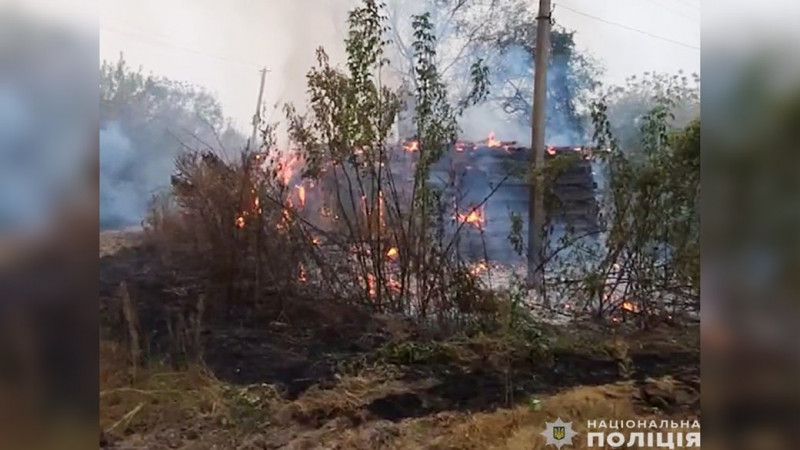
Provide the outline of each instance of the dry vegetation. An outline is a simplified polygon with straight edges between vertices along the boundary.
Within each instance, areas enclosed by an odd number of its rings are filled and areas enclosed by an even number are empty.
[[[483,411],[466,409],[456,402],[450,404],[431,393],[438,380],[409,381],[395,364],[362,369],[359,373],[337,376],[333,382],[314,386],[293,399],[286,398],[282,387],[270,384],[237,385],[216,379],[205,368],[192,366],[178,371],[165,367],[152,367],[141,372],[133,383],[128,376],[131,361],[117,346],[106,343],[101,348],[104,364],[101,368],[101,427],[104,441],[112,448],[343,448],[520,449],[545,448],[541,432],[545,420],[568,416],[579,433],[585,430],[585,421],[590,419],[697,418],[699,408],[698,377],[674,378],[670,376],[566,388],[551,393],[527,394],[513,404]],[[463,395],[481,395],[464,391]],[[574,448],[585,448],[583,442]]]
[[[101,286],[107,293],[100,367],[101,439],[107,448],[476,448],[545,448],[540,434],[545,419],[569,417],[581,433],[587,418],[697,417],[699,409],[698,345],[696,329],[663,326],[646,332],[627,327],[608,328],[589,321],[566,328],[542,325],[540,338],[532,343],[489,332],[441,336],[399,316],[366,312],[356,307],[295,298],[280,321],[264,318],[254,325],[235,318],[237,325],[207,318],[200,340],[206,355],[203,362],[169,356],[179,346],[159,344],[149,311],[165,311],[157,307],[175,290],[163,285],[162,261],[133,234],[123,240],[116,234],[103,241],[122,250],[103,249]],[[137,305],[139,329],[152,331],[138,361],[131,357],[131,340],[126,327],[112,328],[114,316],[125,322],[124,303]],[[119,286],[121,279],[127,282],[128,301]],[[162,339],[174,340],[167,332]]]
[[[699,348],[697,324],[685,321],[663,295],[651,302],[652,292],[667,290],[676,277],[661,254],[649,258],[653,231],[662,220],[648,212],[635,233],[624,216],[617,225],[625,228],[600,270],[612,270],[618,257],[628,258],[617,272],[629,271],[629,309],[609,304],[604,278],[587,276],[577,282],[589,291],[583,311],[570,325],[553,326],[532,313],[525,295],[513,285],[494,290],[481,283],[457,245],[462,228],[481,227],[480,204],[459,211],[455,175],[443,186],[432,186],[430,169],[455,143],[458,114],[485,94],[480,63],[473,67],[475,90],[464,106],[452,107],[435,65],[433,26],[426,15],[414,16],[417,114],[415,148],[405,151],[385,142],[398,106],[396,93],[380,85],[374,74],[383,64],[381,8],[370,0],[351,14],[347,70],[331,67],[323,49],[308,76],[310,99],[307,116],[285,108],[293,148],[280,150],[273,145],[271,126],[263,126],[264,147],[243,150],[234,162],[208,151],[187,151],[178,158],[169,192],[156,198],[140,232],[101,234],[100,269],[101,318],[100,421],[102,446],[120,448],[541,448],[544,419],[559,417],[575,422],[579,434],[587,419],[697,417],[699,405]],[[679,280],[690,279],[692,264],[686,264]],[[397,171],[397,151],[408,166]],[[628,196],[648,204],[650,196]],[[587,311],[598,298],[600,309]]]

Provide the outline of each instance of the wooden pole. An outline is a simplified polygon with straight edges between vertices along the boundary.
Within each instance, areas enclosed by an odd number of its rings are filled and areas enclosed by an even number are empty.
[[[550,47],[551,5],[551,0],[540,0],[537,18],[537,28],[535,54],[534,88],[531,123],[532,127],[532,151],[530,157],[532,173],[535,177],[531,180],[530,187],[528,234],[528,281],[529,287],[540,292],[547,306],[546,296],[544,296],[543,258],[544,242],[544,229],[546,222],[544,203],[544,181],[540,170],[544,167],[546,115],[547,85],[547,71]]]

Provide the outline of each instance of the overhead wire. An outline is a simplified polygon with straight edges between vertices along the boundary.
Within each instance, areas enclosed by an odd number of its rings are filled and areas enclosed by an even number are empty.
[[[262,69],[262,65],[251,62],[239,60],[223,56],[216,55],[181,46],[165,40],[143,33],[106,26],[100,26],[101,30],[103,30],[118,34],[127,36],[136,39],[158,45],[171,48],[188,53],[224,62]]]
[[[556,6],[567,10],[579,15],[604,23],[642,34],[647,36],[677,45],[699,51],[700,47],[689,44],[666,37],[658,35],[653,33],[616,22],[611,21],[594,15],[583,12],[560,3],[559,2]]]
[[[646,0],[647,2],[656,6],[664,10],[672,13],[676,15],[684,18],[690,21],[695,23],[699,23],[698,19],[687,15],[681,12],[656,2],[655,0]]]
[[[676,1],[683,4],[688,6],[699,10],[701,5],[693,3],[686,0],[674,0]]]

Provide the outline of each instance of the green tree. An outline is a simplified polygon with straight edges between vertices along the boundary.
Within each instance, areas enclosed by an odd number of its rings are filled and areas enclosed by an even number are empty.
[[[317,52],[317,65],[308,74],[309,98],[308,113],[302,114],[289,104],[285,109],[289,124],[290,137],[304,155],[307,162],[306,177],[319,178],[324,174],[336,184],[336,205],[347,230],[347,245],[367,241],[369,251],[357,252],[358,280],[377,280],[375,285],[364,283],[364,294],[377,306],[409,311],[411,304],[402,300],[409,298],[412,275],[416,281],[416,299],[425,306],[432,296],[441,292],[446,281],[442,276],[444,247],[431,233],[440,196],[428,183],[430,168],[455,141],[458,115],[467,107],[482,100],[486,93],[485,69],[478,60],[471,65],[474,88],[459,105],[452,105],[437,65],[434,27],[427,13],[412,17],[413,32],[414,98],[416,113],[413,119],[419,144],[419,149],[411,195],[409,199],[399,193],[392,175],[387,136],[395,121],[400,105],[397,93],[381,83],[381,76],[388,63],[385,53],[388,29],[382,5],[373,0],[368,0],[350,13],[348,38],[345,43],[348,57],[345,71],[333,67],[322,47]],[[390,242],[398,243],[401,256],[400,289],[392,296],[384,256]],[[379,214],[384,204],[391,225],[385,229],[374,220]],[[359,197],[364,199],[365,218],[360,215]]]
[[[606,238],[600,255],[601,259],[583,278],[582,288],[599,314],[614,310],[622,299],[635,305],[643,318],[699,305],[700,123],[697,119],[682,127],[676,127],[674,111],[680,104],[681,97],[672,90],[655,95],[652,102],[655,106],[639,117],[638,140],[627,139],[624,145],[615,135],[607,104],[599,101],[593,105],[593,118],[596,128],[595,138],[600,146],[609,149],[609,153],[603,155],[608,183],[603,209]]]
[[[696,74],[686,75],[679,71],[677,74],[646,72],[641,76],[633,76],[627,79],[623,86],[611,87],[600,93],[603,102],[608,108],[607,115],[614,137],[619,140],[621,148],[628,152],[641,150],[641,129],[644,117],[661,104],[669,108],[670,116],[668,126],[680,129],[700,115],[700,77]]]
[[[535,54],[536,6],[524,1],[432,0],[413,4],[418,9],[427,12],[438,25],[433,31],[438,37],[436,45],[438,63],[442,77],[456,103],[467,97],[472,89],[470,80],[471,62],[479,58],[483,60],[492,89],[488,96],[489,103],[518,122],[522,129],[529,124],[533,91],[533,71]],[[554,137],[573,140],[583,139],[584,130],[590,126],[587,113],[593,92],[599,85],[600,66],[588,55],[577,50],[574,39],[575,32],[555,25],[551,35],[551,60],[548,71],[548,128]],[[413,87],[414,54],[412,45],[404,37],[400,30],[413,29],[412,24],[406,22],[403,13],[409,8],[408,2],[396,1],[390,16],[394,29],[392,50],[399,56],[392,63],[401,77]],[[563,133],[566,129],[565,136],[555,136],[556,132]]]

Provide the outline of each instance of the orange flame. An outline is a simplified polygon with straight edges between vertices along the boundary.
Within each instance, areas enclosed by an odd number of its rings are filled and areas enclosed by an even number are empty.
[[[300,205],[301,208],[305,207],[306,201],[306,191],[304,186],[300,185],[299,184],[296,188],[298,192],[298,197]]]
[[[556,151],[554,147],[547,147],[547,153],[552,156],[554,156],[556,153]]]
[[[282,230],[286,230],[289,224],[292,220],[292,218],[290,210],[293,206],[291,198],[287,197],[285,201],[284,207],[282,210],[282,214],[281,221],[276,225],[277,229]]]
[[[476,277],[487,270],[488,270],[488,264],[484,261],[480,261],[473,266],[470,271],[471,274]]]
[[[410,152],[415,152],[419,150],[419,141],[417,140],[412,140],[408,142],[403,146],[403,147],[405,151]]]
[[[242,228],[245,226],[245,220],[243,216],[238,216],[235,221],[235,225],[236,227],[241,229]]]
[[[320,244],[320,239],[318,237],[314,236],[311,241],[313,243],[311,244],[316,246]]]
[[[367,283],[368,293],[370,297],[375,297],[377,294],[375,279],[374,275],[370,273],[367,278]]]
[[[629,301],[623,301],[621,305],[621,308],[626,311],[633,312],[638,312],[638,307],[633,303]]]
[[[378,192],[378,196],[379,220],[381,226],[384,226],[384,212],[385,208],[384,197],[382,190]]]
[[[474,226],[479,229],[483,227],[484,222],[484,218],[481,212],[477,209],[474,209],[467,214],[457,214],[457,220]]]
[[[494,132],[491,132],[488,137],[486,142],[487,146],[488,147],[492,148],[497,147],[501,147],[502,143],[500,141],[494,140],[495,136]]]
[[[283,158],[281,162],[278,163],[276,168],[278,175],[284,186],[288,186],[295,173],[302,163],[301,157],[298,153],[293,156],[289,155]]]
[[[397,259],[398,255],[399,257],[399,252],[397,248],[395,247],[391,247],[387,252],[387,257],[393,260]]]
[[[302,282],[306,282],[307,280],[306,272],[303,264],[301,262],[299,270],[298,280]]]

